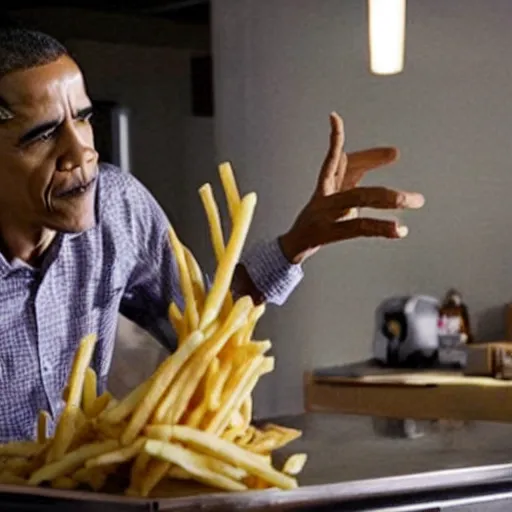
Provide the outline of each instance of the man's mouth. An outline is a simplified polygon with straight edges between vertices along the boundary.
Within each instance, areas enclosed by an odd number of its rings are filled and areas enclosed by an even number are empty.
[[[65,199],[79,197],[83,195],[89,191],[93,186],[96,181],[96,176],[88,182],[84,184],[78,184],[74,186],[59,192],[56,195],[57,198],[61,198]]]

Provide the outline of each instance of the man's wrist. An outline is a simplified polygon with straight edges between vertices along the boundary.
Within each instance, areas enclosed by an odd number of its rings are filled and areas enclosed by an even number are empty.
[[[299,240],[291,229],[290,231],[279,237],[278,238],[278,243],[284,256],[290,264],[297,265],[301,264],[309,257],[316,252],[319,248],[306,249],[302,247]]]

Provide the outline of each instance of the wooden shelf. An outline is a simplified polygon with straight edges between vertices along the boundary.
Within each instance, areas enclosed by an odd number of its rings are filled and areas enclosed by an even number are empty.
[[[315,379],[309,371],[304,378],[305,394],[305,407],[308,412],[332,412],[394,418],[408,418],[422,420],[447,419],[469,421],[473,420],[507,422],[512,422],[512,381],[487,382],[481,378],[475,379],[466,377],[465,381],[442,382],[438,384],[418,385],[419,384],[365,382],[358,379],[327,377]]]

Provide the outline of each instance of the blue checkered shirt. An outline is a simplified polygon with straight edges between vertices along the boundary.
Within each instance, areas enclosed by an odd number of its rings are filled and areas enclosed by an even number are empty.
[[[97,220],[94,227],[80,234],[58,234],[39,268],[33,268],[18,260],[9,262],[0,254],[0,441],[34,438],[37,415],[42,408],[52,414],[52,431],[63,406],[61,397],[79,341],[87,333],[97,333],[98,339],[92,365],[98,376],[100,391],[104,388],[111,363],[119,312],[156,336],[172,350],[173,340],[164,334],[162,324],[166,322],[168,305],[172,300],[182,305],[177,269],[168,240],[168,219],[148,190],[134,177],[110,165],[101,164],[97,190]],[[302,272],[299,266],[288,264],[275,240],[256,245],[244,255],[242,260],[256,286],[269,303],[282,304],[301,279]]]

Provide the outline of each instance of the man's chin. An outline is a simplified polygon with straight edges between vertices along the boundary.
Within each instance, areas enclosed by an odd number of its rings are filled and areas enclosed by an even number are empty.
[[[55,208],[51,215],[50,223],[52,224],[51,228],[58,232],[69,233],[81,233],[90,229],[95,226],[96,222],[95,201],[94,191],[92,189],[82,196],[75,198],[63,198],[56,201],[53,204]]]
[[[67,224],[67,226],[63,226],[63,231],[69,233],[73,233],[78,234],[87,231],[91,229],[95,226],[96,222],[94,215],[92,215],[89,217],[70,220]]]
[[[46,222],[46,227],[53,230],[61,233],[74,234],[79,234],[89,230],[96,225],[96,221],[94,213],[89,213],[75,216],[64,216],[54,217]]]

